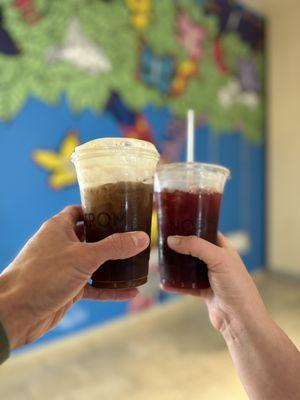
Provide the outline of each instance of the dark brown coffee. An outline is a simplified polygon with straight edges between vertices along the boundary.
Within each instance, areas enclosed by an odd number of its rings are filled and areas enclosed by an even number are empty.
[[[85,189],[82,195],[84,207],[85,231],[87,242],[95,242],[103,239],[112,234],[117,233],[135,231],[145,231],[150,237],[153,200],[153,185],[136,182],[119,182],[117,183],[109,183],[96,187]],[[135,287],[144,284],[147,280],[150,247],[149,247],[141,253],[128,259],[122,260],[112,260],[105,263],[92,275],[92,285],[99,288],[126,288]]]

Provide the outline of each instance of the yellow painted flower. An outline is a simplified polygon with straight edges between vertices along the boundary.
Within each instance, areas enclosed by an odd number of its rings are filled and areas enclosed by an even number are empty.
[[[150,22],[151,18],[151,0],[126,0],[126,4],[129,9],[131,12],[131,22],[134,28],[138,30],[142,30],[148,26]]]
[[[67,186],[75,184],[77,182],[75,169],[73,165],[70,160],[70,157],[74,150],[76,146],[80,144],[77,134],[74,132],[69,132],[63,141],[58,152],[50,150],[43,150],[39,149],[34,151],[33,156],[34,161],[41,167],[50,173],[49,182],[50,186],[54,189],[61,189]]]
[[[188,83],[191,78],[196,75],[197,71],[197,63],[193,60],[185,60],[180,64],[178,65],[176,70],[176,74],[172,83],[171,92],[172,96],[178,96],[184,94],[185,91]]]

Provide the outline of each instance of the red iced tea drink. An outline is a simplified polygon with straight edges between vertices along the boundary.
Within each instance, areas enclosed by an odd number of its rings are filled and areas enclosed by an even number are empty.
[[[229,174],[229,170],[217,165],[197,163],[177,163],[163,165],[158,169],[155,179],[155,196],[157,204],[158,220],[158,236],[159,258],[161,281],[164,286],[183,289],[200,289],[209,287],[208,273],[206,264],[197,258],[187,255],[179,254],[168,247],[167,238],[174,235],[185,236],[195,235],[215,244],[217,243],[218,222],[223,191],[226,180]]]
[[[188,255],[179,254],[169,248],[167,244],[167,240],[168,236],[175,235],[186,236],[195,235],[216,244],[217,236],[219,214],[222,194],[217,192],[213,192],[203,189],[198,189],[193,191],[187,192],[179,190],[170,190],[166,189],[156,195],[156,199],[159,212],[158,216],[159,226],[159,255],[161,280],[164,285],[171,286],[177,288],[205,288],[209,287],[206,264],[198,259]]]

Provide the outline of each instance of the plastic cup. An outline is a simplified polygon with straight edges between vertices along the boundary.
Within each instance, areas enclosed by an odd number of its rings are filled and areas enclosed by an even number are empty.
[[[167,244],[167,238],[171,235],[189,236],[195,235],[215,244],[217,243],[218,222],[223,191],[226,181],[229,176],[229,170],[221,166],[201,163],[176,163],[159,166],[155,178],[155,197],[157,205],[158,221],[158,240],[161,283],[166,286],[178,289],[200,289],[209,287],[208,272],[206,264],[197,258],[187,255],[180,254],[170,249]]]
[[[84,213],[85,236],[87,242],[95,242],[115,233],[135,231],[145,231],[150,236],[153,200],[153,179],[159,155],[154,145],[145,141],[134,139],[112,138],[95,139],[77,147],[72,156],[72,160],[75,165],[80,189],[82,205]],[[92,276],[92,285],[99,288],[130,288],[144,284],[147,280],[150,247],[141,253],[126,260],[112,260],[104,263]]]

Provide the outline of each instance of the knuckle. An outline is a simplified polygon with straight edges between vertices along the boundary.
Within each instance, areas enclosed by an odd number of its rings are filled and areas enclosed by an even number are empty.
[[[122,235],[118,234],[114,234],[110,236],[110,245],[111,243],[112,251],[116,254],[121,254],[125,252],[126,248],[125,241]]]
[[[199,245],[199,243],[200,239],[198,237],[194,236],[188,236],[186,239],[186,241],[183,241],[182,245],[188,249],[191,250],[196,250]]]
[[[193,246],[194,246],[198,245],[200,240],[198,239],[201,239],[196,236],[192,235],[188,237],[189,244]]]
[[[41,226],[41,230],[48,230],[52,228],[59,223],[59,219],[57,215],[53,216],[44,222]]]
[[[53,216],[47,221],[46,220],[46,224],[48,223],[50,225],[57,224],[61,223],[61,216],[58,214],[57,214]]]
[[[66,206],[61,212],[61,213],[65,213],[63,212],[67,213],[72,212],[75,208],[75,206],[69,205],[70,206]]]
[[[50,224],[54,226],[54,225],[66,228],[70,227],[69,226],[69,222],[67,216],[63,213],[62,212],[60,213],[55,215],[49,219]]]
[[[72,216],[77,214],[79,210],[80,211],[81,211],[81,207],[80,206],[70,205],[66,207],[58,214],[61,215],[65,215]]]

